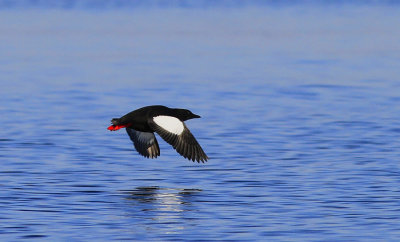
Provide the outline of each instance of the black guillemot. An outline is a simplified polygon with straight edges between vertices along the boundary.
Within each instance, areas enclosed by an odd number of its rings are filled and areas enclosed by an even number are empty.
[[[108,130],[115,131],[124,127],[133,142],[136,149],[142,156],[149,158],[155,158],[160,155],[160,149],[154,133],[155,132],[174,148],[180,155],[190,160],[200,162],[204,162],[209,159],[193,135],[183,121],[201,117],[186,109],[170,108],[160,105],[154,105],[152,106],[148,106],[135,110],[119,118],[115,118],[111,120],[112,125],[108,127]]]

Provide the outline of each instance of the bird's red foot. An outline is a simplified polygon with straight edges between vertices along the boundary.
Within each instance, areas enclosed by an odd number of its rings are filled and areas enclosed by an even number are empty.
[[[107,129],[111,131],[116,131],[122,128],[125,128],[131,126],[129,125],[112,125],[107,128]]]

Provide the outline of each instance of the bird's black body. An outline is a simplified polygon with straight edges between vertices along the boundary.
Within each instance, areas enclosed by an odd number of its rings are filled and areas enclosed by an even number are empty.
[[[156,132],[167,142],[175,148],[179,154],[190,160],[206,162],[208,158],[194,137],[184,123],[184,121],[195,118],[200,118],[200,116],[194,114],[190,111],[185,109],[171,108],[159,105],[155,105],[153,106],[147,106],[133,111],[119,118],[115,118],[111,120],[112,125],[107,129],[114,131],[122,128],[126,128],[127,132],[134,144],[137,151],[142,155],[149,158],[154,158],[161,154],[160,153],[158,143],[153,133]]]
[[[148,106],[140,108],[129,113],[125,115],[118,119],[113,119],[112,122],[115,125],[120,125],[133,124],[129,127],[138,131],[147,132],[156,132],[148,124],[148,119],[156,116],[163,115],[175,117],[182,121],[185,121],[194,118],[200,118],[200,116],[194,114],[190,111],[185,109],[172,109],[165,106],[159,105],[154,105],[152,106]]]

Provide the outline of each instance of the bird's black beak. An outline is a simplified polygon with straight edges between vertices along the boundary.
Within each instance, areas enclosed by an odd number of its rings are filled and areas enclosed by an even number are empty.
[[[201,118],[201,116],[194,114],[193,113],[193,118]]]

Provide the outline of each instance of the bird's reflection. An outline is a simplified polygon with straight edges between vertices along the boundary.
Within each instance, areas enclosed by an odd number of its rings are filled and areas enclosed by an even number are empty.
[[[132,190],[126,190],[122,191],[127,205],[125,208],[125,215],[129,217],[135,225],[134,229],[138,231],[142,229],[148,233],[153,230],[160,234],[161,233],[168,235],[179,233],[184,230],[189,226],[194,226],[196,218],[194,214],[198,213],[199,207],[196,201],[200,201],[199,197],[203,190],[198,189],[164,188],[156,186],[152,186],[148,187],[138,187]]]
[[[128,196],[124,197],[137,206],[143,211],[175,212],[181,212],[185,211],[192,210],[191,207],[193,200],[202,190],[198,189],[191,189],[169,188],[162,188],[155,186],[148,187],[138,187],[132,190],[121,191]]]

